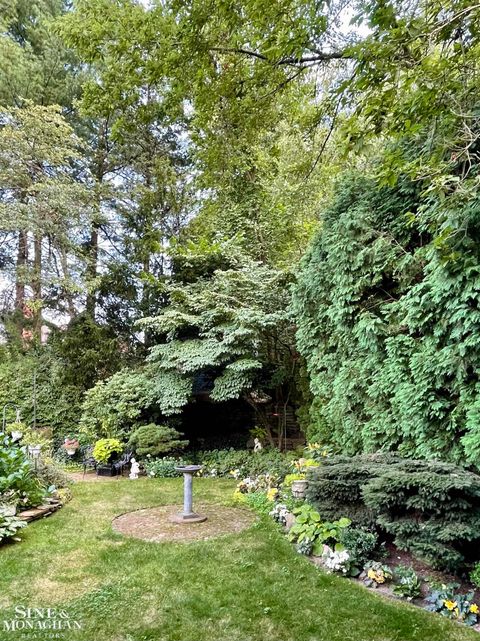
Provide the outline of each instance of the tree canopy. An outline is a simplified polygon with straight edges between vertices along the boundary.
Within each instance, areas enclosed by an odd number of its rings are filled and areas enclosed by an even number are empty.
[[[181,428],[182,414],[201,389],[212,404],[240,398],[253,409],[256,424],[272,443],[282,444],[293,415],[306,433],[350,453],[394,448],[410,456],[447,458],[479,466],[477,427],[478,246],[478,78],[480,6],[470,1],[331,0],[152,1],[122,0],[33,1],[7,0],[0,21],[0,240],[2,351],[6,357],[0,393],[8,398],[8,385],[29,404],[10,379],[27,366],[51,379],[53,398],[64,384],[65,427],[80,421],[85,434],[122,437],[146,424]],[[59,415],[49,407],[42,414],[61,432]]]

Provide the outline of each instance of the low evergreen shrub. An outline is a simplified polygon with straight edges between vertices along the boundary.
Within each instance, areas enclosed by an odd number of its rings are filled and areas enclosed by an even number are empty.
[[[128,444],[135,452],[139,457],[152,456],[152,457],[182,449],[188,445],[188,440],[181,440],[182,434],[170,427],[151,423],[147,425],[143,425],[137,428],[132,434],[129,440]]]
[[[350,457],[336,457],[326,460],[322,466],[310,472],[307,498],[317,509],[324,518],[329,520],[345,516],[351,519],[354,524],[375,526],[391,537],[398,548],[409,551],[434,567],[450,570],[459,570],[469,561],[475,560],[475,549],[480,542],[480,476],[452,464],[442,462],[404,459],[391,454],[377,455]]]

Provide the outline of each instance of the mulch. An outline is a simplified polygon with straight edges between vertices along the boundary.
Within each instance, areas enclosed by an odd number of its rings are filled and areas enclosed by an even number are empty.
[[[171,505],[139,510],[120,515],[113,520],[112,526],[115,531],[123,535],[151,542],[185,542],[199,540],[205,540],[222,535],[240,532],[249,527],[257,520],[253,512],[241,508],[229,507],[214,504],[204,503],[195,505],[195,511],[208,517],[206,521],[199,523],[185,523],[181,524],[170,521],[170,517],[182,510],[180,506]]]

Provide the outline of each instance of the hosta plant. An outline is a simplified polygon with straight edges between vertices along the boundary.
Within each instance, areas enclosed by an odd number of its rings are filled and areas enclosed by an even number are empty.
[[[313,507],[307,504],[303,504],[302,506],[293,510],[295,517],[295,522],[289,532],[288,536],[289,540],[300,544],[304,539],[308,539],[313,542],[313,553],[320,556],[323,552],[324,544],[330,544],[335,545],[338,541],[341,531],[350,525],[350,521],[346,518],[342,518],[337,521],[331,522],[322,522],[320,515]]]
[[[433,612],[437,612],[446,617],[463,623],[472,626],[478,622],[479,606],[473,601],[474,595],[473,591],[466,594],[461,594],[455,593],[453,586],[448,586],[444,585],[439,589],[432,592],[426,599],[427,603],[425,609]]]
[[[0,542],[6,539],[14,537],[18,530],[24,528],[27,524],[26,522],[18,518],[12,511],[9,506],[0,506]]]
[[[411,567],[403,566],[401,565],[395,568],[394,575],[395,585],[393,589],[393,593],[410,601],[421,596],[422,593],[421,588],[421,579]]]

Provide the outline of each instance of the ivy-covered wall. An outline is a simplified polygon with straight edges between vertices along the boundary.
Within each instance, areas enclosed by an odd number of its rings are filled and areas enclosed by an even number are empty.
[[[306,360],[314,399],[311,408],[311,434],[345,453],[369,452],[381,449],[397,450],[412,457],[440,457],[480,467],[480,273],[478,201],[465,207],[457,200],[457,211],[442,211],[442,203],[418,199],[416,186],[406,181],[393,188],[379,187],[373,180],[357,175],[349,175],[340,183],[333,203],[323,216],[323,225],[302,263],[294,296],[298,347]],[[449,220],[454,219],[459,233],[445,235]],[[435,228],[434,222],[441,210],[442,229]]]

